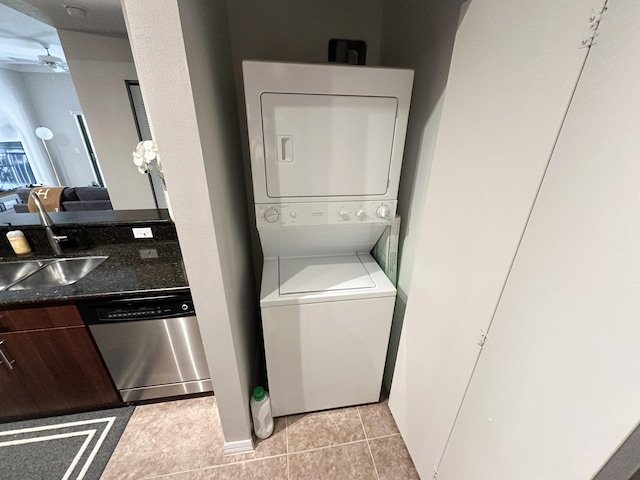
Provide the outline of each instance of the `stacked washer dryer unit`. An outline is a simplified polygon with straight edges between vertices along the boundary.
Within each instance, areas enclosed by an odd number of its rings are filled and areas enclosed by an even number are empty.
[[[243,66],[256,220],[264,256],[263,274],[260,298],[268,380],[274,416],[375,402],[379,399],[396,291],[369,253],[385,228],[394,218],[414,71],[408,70],[334,65],[277,63],[245,61]]]

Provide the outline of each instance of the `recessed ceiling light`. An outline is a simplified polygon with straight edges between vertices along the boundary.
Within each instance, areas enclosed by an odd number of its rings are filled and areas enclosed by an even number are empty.
[[[64,7],[69,15],[73,17],[78,17],[83,18],[87,16],[87,12],[85,9],[78,7],[74,6],[70,6],[64,5]]]

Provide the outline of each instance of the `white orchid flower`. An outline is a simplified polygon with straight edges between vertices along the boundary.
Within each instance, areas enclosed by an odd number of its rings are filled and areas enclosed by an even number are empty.
[[[162,179],[164,179],[160,159],[157,154],[158,150],[157,144],[152,140],[146,140],[138,143],[133,153],[133,162],[138,167],[138,171],[143,174],[149,173],[151,168],[155,168]]]
[[[136,166],[141,167],[144,162],[144,158],[138,155],[134,152],[133,157],[133,161]]]

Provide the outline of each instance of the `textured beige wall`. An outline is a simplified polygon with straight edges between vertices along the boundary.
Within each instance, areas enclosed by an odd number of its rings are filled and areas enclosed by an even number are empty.
[[[158,0],[152,10],[137,0],[123,0],[123,7],[152,131],[157,142],[165,170],[169,195],[209,365],[227,443],[251,441],[249,402],[257,320],[257,304],[251,259],[244,187],[227,23],[226,8],[224,1]],[[162,52],[162,61],[158,61],[158,52]]]
[[[131,155],[139,140],[129,99],[124,80],[137,80],[137,74],[129,44],[126,39],[63,30],[58,30],[59,34],[71,72],[74,85],[87,122],[114,209],[138,209],[155,208],[155,203],[147,176],[140,174],[133,164]]]

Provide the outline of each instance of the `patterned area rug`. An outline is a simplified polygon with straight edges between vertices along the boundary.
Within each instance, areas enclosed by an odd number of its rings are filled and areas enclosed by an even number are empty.
[[[10,423],[0,424],[0,480],[98,480],[107,464],[134,410],[134,406]]]

